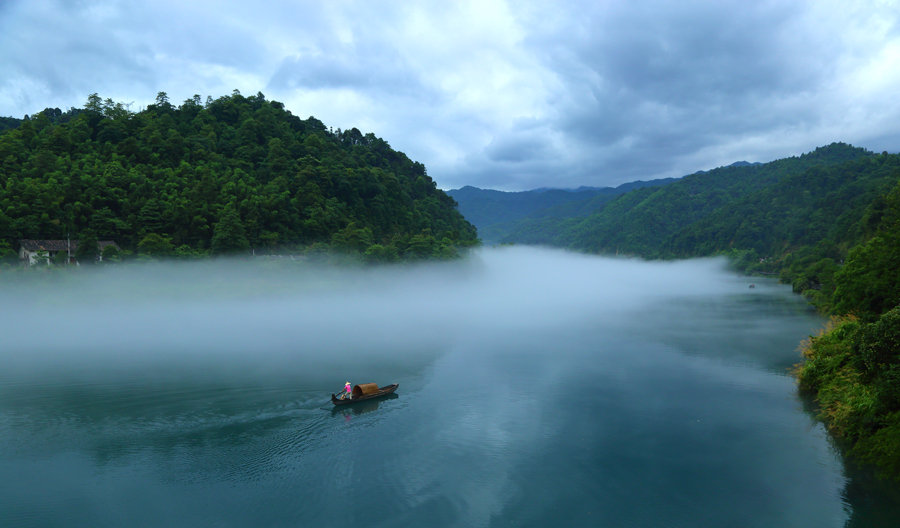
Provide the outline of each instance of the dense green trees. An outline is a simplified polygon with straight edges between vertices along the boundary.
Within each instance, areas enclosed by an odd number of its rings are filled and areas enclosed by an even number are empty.
[[[250,246],[249,240],[247,239],[244,227],[233,204],[229,203],[221,214],[219,222],[215,225],[211,245],[212,252],[219,255],[226,254],[239,254],[246,253]]]
[[[551,242],[557,232],[565,231],[564,223],[571,218],[582,218],[602,209],[609,201],[630,191],[644,187],[655,187],[665,185],[675,180],[670,178],[643,182],[633,182],[614,188],[580,188],[575,190],[545,189],[517,192],[505,192],[468,186],[447,193],[459,202],[459,210],[477,227],[480,238],[486,242],[498,242],[509,236],[519,243],[542,244]]]
[[[893,231],[884,233],[853,249],[848,256],[846,264],[835,273],[835,310],[839,313],[854,313],[867,320],[875,318],[900,303],[900,232]]]
[[[87,264],[92,264],[98,261],[100,256],[100,252],[97,238],[92,231],[88,230],[82,234],[82,236],[78,242],[74,256],[79,262]],[[62,255],[63,251],[58,254]]]
[[[762,164],[736,164],[690,175],[663,186],[639,188],[602,203],[590,214],[535,214],[514,226],[500,241],[516,243],[540,243],[599,253],[623,253],[652,258],[672,258],[714,254],[734,250],[754,250],[763,258],[778,255],[787,247],[797,248],[827,237],[836,217],[853,208],[863,207],[884,189],[883,185],[898,166],[896,156],[885,157],[888,167],[879,166],[880,172],[870,166],[873,153],[841,143],[835,143],[806,154]],[[842,181],[848,173],[865,173],[865,181],[858,185]],[[852,164],[858,159],[859,167],[834,171],[828,168]]]
[[[856,230],[869,237],[867,241],[855,247],[850,251],[845,264],[835,275],[834,306],[837,313],[852,313],[866,320],[871,320],[900,304],[900,181],[898,181],[890,193],[873,201],[867,209]]]
[[[47,109],[0,134],[0,238],[11,248],[19,238],[62,238],[91,232],[99,239],[114,239],[123,249],[148,255],[194,256],[198,254],[297,251],[323,244],[384,260],[446,255],[445,247],[459,248],[475,243],[475,229],[455,210],[455,202],[434,185],[423,165],[390,148],[386,141],[355,129],[333,132],[315,118],[301,120],[260,93],[246,98],[236,91],[232,95],[202,102],[198,94],[176,107],[162,91],[148,108],[135,114],[124,105],[91,93],[84,108],[65,112]],[[414,237],[433,239],[431,255],[409,247]]]

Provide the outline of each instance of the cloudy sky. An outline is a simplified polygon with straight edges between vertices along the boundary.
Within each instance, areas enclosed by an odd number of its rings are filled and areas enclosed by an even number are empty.
[[[561,2],[482,0],[468,1],[276,1],[156,0],[152,2],[53,0],[0,0],[0,115],[18,117],[49,107],[82,107],[91,92],[142,108],[164,90],[176,104],[196,94],[216,98],[237,89],[247,96],[261,92],[301,117],[315,116],[329,126],[372,132],[425,166],[440,188],[449,189],[469,185],[507,190],[543,187],[607,186],[642,179],[679,176],[741,160],[766,161],[805,152],[837,140],[879,151],[900,151],[900,3],[893,1],[623,1]]]

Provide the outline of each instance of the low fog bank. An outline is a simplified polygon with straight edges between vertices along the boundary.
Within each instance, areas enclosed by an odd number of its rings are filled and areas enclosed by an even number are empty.
[[[3,342],[0,359],[7,367],[34,372],[58,371],[75,372],[105,368],[134,369],[161,364],[175,371],[182,367],[232,368],[238,371],[300,372],[336,364],[401,361],[438,355],[463,342],[468,346],[481,340],[526,339],[530,332],[582,324],[613,325],[676,299],[746,293],[748,280],[727,272],[724,261],[713,259],[662,263],[597,257],[539,248],[485,248],[458,262],[386,267],[330,267],[310,263],[225,261],[137,264],[55,274],[9,274],[0,281],[0,334]]]

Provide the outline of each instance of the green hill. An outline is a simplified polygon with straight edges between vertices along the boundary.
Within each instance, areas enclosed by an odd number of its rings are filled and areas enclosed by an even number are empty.
[[[791,174],[796,174],[814,166],[826,166],[869,155],[867,151],[842,144],[835,144],[802,156],[784,159],[764,164],[737,164],[687,176],[664,186],[653,188],[642,188],[622,195],[604,205],[600,210],[584,218],[562,218],[554,225],[553,218],[539,224],[544,243],[596,253],[627,253],[651,258],[686,256],[672,252],[670,240],[706,217],[720,210],[727,211],[737,200],[765,189]],[[504,238],[503,242],[532,242],[535,226],[531,225],[512,232]],[[691,255],[700,254],[699,249]]]
[[[517,192],[505,192],[468,186],[447,192],[459,203],[459,211],[477,227],[481,239],[487,242],[497,242],[508,238],[510,233],[535,229],[525,226],[538,225],[545,222],[552,223],[569,218],[586,216],[600,209],[608,202],[618,196],[635,189],[650,186],[660,186],[670,183],[674,179],[660,179],[647,182],[633,182],[614,188],[599,188],[583,187],[575,190],[553,189],[539,189]],[[517,238],[518,243],[543,243],[544,240]]]
[[[135,114],[120,104],[91,94],[84,109],[43,111],[0,135],[0,244],[12,247],[19,238],[49,239],[70,236],[115,240],[124,249],[152,255],[201,255],[219,253],[278,252],[284,249],[327,248],[360,253],[375,261],[454,255],[458,248],[476,243],[476,230],[457,212],[455,201],[436,187],[423,165],[392,149],[386,141],[358,130],[331,130],[315,118],[301,119],[288,112],[281,103],[266,100],[262,94],[246,97],[235,91],[232,95],[203,101],[197,95],[175,107],[162,92],[154,104]]]

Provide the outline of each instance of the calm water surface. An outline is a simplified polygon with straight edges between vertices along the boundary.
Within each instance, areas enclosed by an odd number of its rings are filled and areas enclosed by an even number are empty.
[[[685,526],[800,527],[895,526],[900,500],[891,488],[846,465],[798,396],[787,370],[798,360],[797,343],[823,324],[786,286],[728,274],[717,260],[664,264],[614,260],[522,248],[482,251],[464,263],[416,268],[336,271],[304,265],[212,264],[123,268],[63,276],[2,278],[0,335],[5,337],[0,375],[0,526]],[[335,410],[327,399],[346,382],[401,383],[396,397]]]

